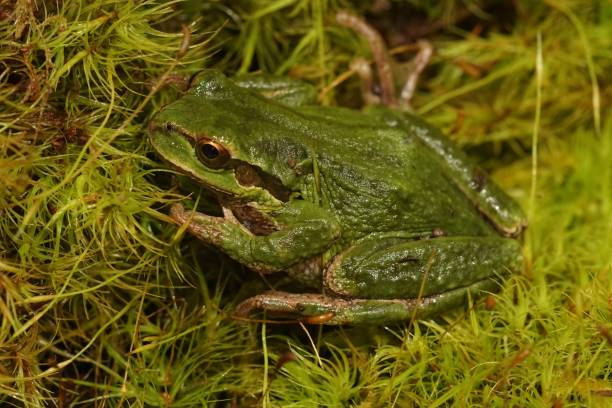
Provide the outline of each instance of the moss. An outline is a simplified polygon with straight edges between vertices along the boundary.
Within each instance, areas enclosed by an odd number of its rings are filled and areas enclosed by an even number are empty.
[[[0,402],[13,405],[174,406],[204,405],[329,406],[443,405],[594,406],[606,404],[611,391],[612,185],[612,82],[612,7],[605,1],[491,2],[459,1],[378,1],[374,11],[369,3],[326,0],[141,2],[108,0],[49,2],[22,0],[0,6]],[[266,286],[254,275],[190,239],[180,237],[166,215],[166,205],[184,197],[167,184],[168,175],[150,154],[146,139],[146,122],[161,106],[177,98],[188,77],[204,67],[216,67],[230,73],[258,70],[301,78],[318,86],[320,103],[359,106],[359,82],[348,66],[355,56],[371,58],[365,42],[348,29],[333,24],[333,13],[349,6],[383,31],[398,61],[408,59],[401,45],[426,36],[437,49],[412,101],[416,111],[466,147],[530,213],[530,226],[525,237],[526,266],[524,272],[507,280],[500,293],[438,318],[389,327],[335,328],[240,324],[228,317],[237,299]]]

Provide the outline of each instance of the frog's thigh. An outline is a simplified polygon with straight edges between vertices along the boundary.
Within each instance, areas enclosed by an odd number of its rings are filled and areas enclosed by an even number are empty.
[[[437,295],[433,295],[417,299],[346,299],[317,294],[298,294],[274,291],[255,296],[241,303],[236,310],[236,316],[245,318],[255,311],[265,311],[267,319],[282,316],[294,318],[301,317],[306,323],[331,325],[352,324],[385,324],[394,322],[407,321],[413,318],[424,318],[442,313],[453,308],[466,304],[469,295],[475,296],[478,292],[493,290],[497,284],[492,280],[484,280],[469,286],[456,289]]]
[[[407,241],[388,240],[387,246],[385,240],[365,240],[341,253],[327,269],[324,278],[324,288],[341,296],[371,299],[413,299],[418,297],[444,293],[457,288],[466,287],[484,280],[489,280],[519,269],[521,258],[520,245],[515,240],[498,237],[442,237],[425,240]]]
[[[454,180],[457,185],[473,203],[493,224],[500,231],[507,236],[517,236],[526,227],[527,223],[520,206],[499,187],[495,183],[488,181],[486,175],[478,166],[474,165],[465,153],[446,138],[436,129],[423,122],[419,118],[408,113],[400,113],[399,117],[405,128],[410,130],[410,135],[419,139],[437,154],[446,163],[449,174]]]

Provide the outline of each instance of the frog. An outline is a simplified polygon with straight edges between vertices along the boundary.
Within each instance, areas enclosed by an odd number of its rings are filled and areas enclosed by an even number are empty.
[[[234,260],[261,275],[284,272],[300,287],[311,289],[294,292],[274,289],[249,297],[235,307],[234,314],[237,319],[250,319],[256,314],[275,319],[287,318],[313,324],[387,324],[436,316],[498,288],[501,279],[520,270],[522,263],[520,236],[527,223],[520,206],[481,170],[465,153],[438,130],[414,113],[374,105],[363,110],[317,104],[312,89],[302,81],[270,77],[228,77],[217,70],[204,70],[185,95],[161,109],[149,123],[149,142],[159,157],[171,167],[213,195],[222,209],[222,215],[211,215],[185,208],[180,202],[171,206],[170,215],[176,223],[200,240],[221,250]]]

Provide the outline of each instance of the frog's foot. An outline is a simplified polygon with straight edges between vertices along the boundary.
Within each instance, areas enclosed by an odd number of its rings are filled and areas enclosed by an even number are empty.
[[[339,11],[336,16],[336,21],[340,24],[355,31],[364,37],[367,41],[372,54],[377,71],[381,97],[376,96],[373,92],[373,77],[369,63],[361,58],[354,60],[351,64],[351,70],[358,74],[362,83],[362,96],[366,104],[377,104],[381,103],[387,106],[399,106],[405,108],[410,108],[410,102],[415,91],[418,78],[427,65],[433,53],[433,46],[427,40],[420,40],[415,44],[419,52],[410,63],[410,70],[399,97],[399,104],[396,95],[392,66],[387,48],[380,34],[362,18],[344,11]]]
[[[470,297],[477,297],[479,292],[495,290],[497,283],[492,279],[486,279],[469,286],[455,289],[441,294],[429,296],[418,299],[347,299],[328,296],[320,294],[295,294],[286,292],[272,291],[247,299],[238,306],[235,313],[238,318],[247,318],[255,311],[265,311],[267,318],[282,316],[296,318],[304,323],[313,324],[340,325],[345,324],[384,324],[408,321],[414,318],[425,318],[436,315],[465,304]]]
[[[346,11],[339,11],[336,15],[336,21],[341,25],[351,29],[359,33],[367,40],[374,59],[377,70],[380,86],[382,103],[387,106],[396,106],[397,102],[395,92],[393,76],[390,60],[386,46],[380,34],[363,19]],[[357,69],[356,73],[361,73]]]
[[[381,98],[373,92],[374,86],[374,81],[372,69],[369,62],[365,58],[358,57],[353,60],[350,65],[351,70],[359,76],[361,88],[362,99],[366,105],[379,105],[381,102]]]
[[[399,102],[400,107],[410,108],[410,103],[416,89],[416,85],[419,77],[429,62],[433,53],[433,47],[431,43],[425,40],[419,40],[417,43],[418,53],[411,62],[411,70],[400,93]]]

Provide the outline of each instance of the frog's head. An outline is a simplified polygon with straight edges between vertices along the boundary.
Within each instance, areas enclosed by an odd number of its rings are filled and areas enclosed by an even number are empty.
[[[269,101],[252,91],[241,88],[217,71],[206,71],[198,77],[199,82],[183,97],[165,107],[149,124],[150,141],[157,153],[173,167],[182,173],[191,177],[203,186],[224,196],[247,202],[256,203],[258,208],[265,211],[277,208],[288,198],[298,179],[294,164],[302,161],[307,157],[306,149],[291,136],[292,112],[281,105]]]

